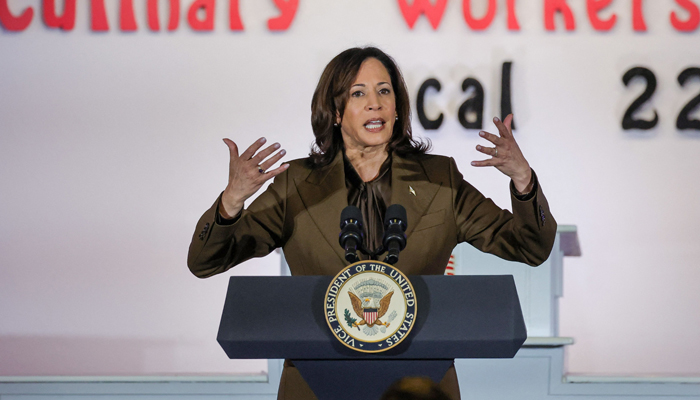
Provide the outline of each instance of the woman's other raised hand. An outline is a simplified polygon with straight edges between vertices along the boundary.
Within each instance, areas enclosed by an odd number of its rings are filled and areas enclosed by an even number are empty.
[[[529,193],[532,188],[532,174],[531,169],[514,138],[511,127],[513,115],[509,114],[502,123],[499,118],[494,118],[494,122],[499,132],[499,136],[484,131],[480,131],[479,135],[492,143],[495,147],[485,147],[477,144],[476,149],[480,152],[492,156],[489,160],[473,161],[471,164],[478,167],[493,166],[512,179],[517,191],[522,194]]]
[[[275,143],[262,150],[258,151],[266,142],[266,138],[260,138],[249,147],[239,156],[238,147],[232,140],[225,138],[224,143],[228,146],[230,154],[229,175],[228,184],[222,195],[219,210],[221,216],[228,219],[236,216],[244,208],[244,202],[259,190],[264,183],[287,169],[290,165],[284,164],[277,168],[269,171],[266,170],[271,167],[287,153],[284,149],[280,150],[280,143]]]

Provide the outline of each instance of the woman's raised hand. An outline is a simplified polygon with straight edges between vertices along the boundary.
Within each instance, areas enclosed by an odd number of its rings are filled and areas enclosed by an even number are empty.
[[[529,193],[532,188],[532,184],[531,180],[532,174],[531,169],[527,161],[523,155],[513,136],[511,127],[513,115],[509,114],[502,123],[498,118],[494,118],[494,122],[499,132],[498,136],[484,131],[480,131],[479,135],[494,144],[494,147],[485,147],[477,144],[476,149],[480,152],[491,156],[492,158],[480,161],[473,161],[471,164],[478,167],[493,166],[512,179],[517,191],[521,193]]]
[[[221,197],[219,212],[225,218],[233,218],[243,209],[245,201],[258,191],[264,183],[287,169],[290,165],[284,164],[274,170],[266,171],[286,154],[285,150],[280,150],[280,143],[275,143],[262,150],[257,152],[266,142],[266,138],[260,138],[255,142],[239,156],[238,147],[231,139],[222,139],[228,147],[230,152],[229,176],[228,184]]]

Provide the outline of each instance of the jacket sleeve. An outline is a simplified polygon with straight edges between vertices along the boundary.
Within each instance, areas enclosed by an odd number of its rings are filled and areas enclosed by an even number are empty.
[[[533,170],[534,185],[533,189],[534,195],[526,196],[526,200],[519,200],[516,196],[511,184],[511,201],[513,212],[501,209],[490,199],[485,197],[464,179],[451,158],[450,169],[450,177],[453,190],[453,202],[459,242],[468,242],[481,251],[493,254],[507,260],[522,262],[535,266],[542,264],[550,255],[555,239],[557,224],[550,212],[548,204],[536,175]]]
[[[271,185],[242,212],[237,220],[232,224],[218,224],[216,217],[218,213],[219,197],[210,209],[206,211],[198,221],[189,249],[187,263],[191,272],[198,277],[203,278],[224,272],[236,265],[254,257],[263,257],[284,244],[283,233],[285,213],[288,170],[275,177]]]

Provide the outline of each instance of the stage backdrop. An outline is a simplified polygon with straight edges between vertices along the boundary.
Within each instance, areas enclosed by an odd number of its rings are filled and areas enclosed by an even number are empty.
[[[377,45],[396,58],[411,90],[414,134],[433,142],[433,153],[453,156],[466,179],[503,207],[509,207],[508,179],[495,170],[470,167],[470,161],[483,158],[476,150],[479,115],[486,130],[494,130],[491,120],[508,100],[515,115],[517,141],[538,175],[558,223],[578,225],[583,257],[566,260],[560,334],[577,338],[567,358],[571,373],[700,375],[699,258],[700,140],[699,113],[692,101],[700,91],[700,49],[698,1],[584,0],[458,1],[188,0],[56,1],[24,0],[0,0],[0,285],[0,375],[119,375],[218,374],[264,371],[265,361],[229,362],[215,338],[229,274],[278,274],[279,254],[246,263],[225,274],[205,280],[196,279],[185,266],[187,250],[197,219],[214,201],[227,182],[228,151],[221,139],[227,136],[244,148],[260,136],[282,143],[290,159],[307,156],[311,142],[310,99],[324,65],[339,52],[351,46]],[[423,85],[423,106],[418,113],[416,103]]]

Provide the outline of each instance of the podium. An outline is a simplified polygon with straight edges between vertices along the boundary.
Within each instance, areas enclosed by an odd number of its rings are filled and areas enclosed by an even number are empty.
[[[513,276],[409,276],[415,291],[417,305],[415,325],[409,337],[395,347],[381,353],[361,353],[346,347],[333,336],[324,317],[324,296],[333,276],[255,277],[231,277],[218,333],[217,340],[230,359],[284,358],[291,360],[319,399],[378,399],[387,387],[396,380],[405,376],[428,376],[438,383],[456,358],[513,358],[527,336]]]

